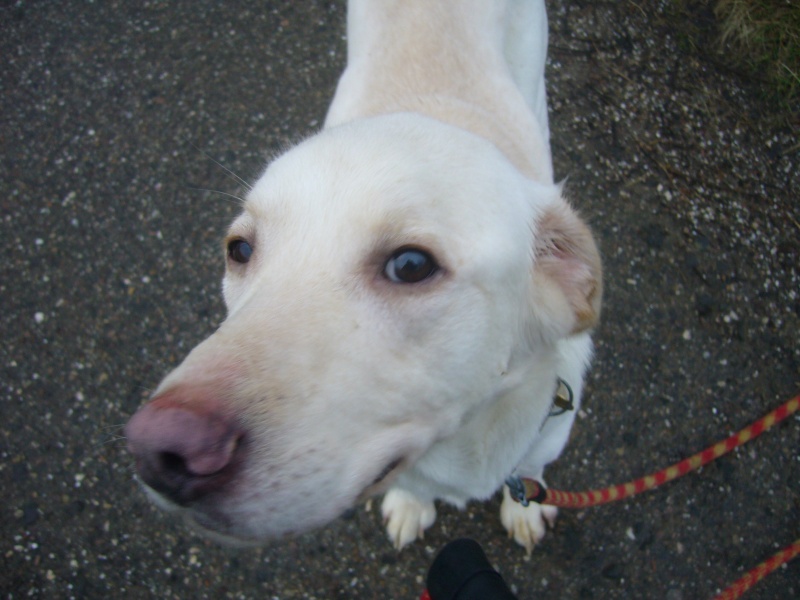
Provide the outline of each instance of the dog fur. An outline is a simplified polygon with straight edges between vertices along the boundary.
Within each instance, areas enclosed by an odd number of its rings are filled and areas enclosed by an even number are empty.
[[[558,377],[569,383],[578,401],[592,350],[589,331],[599,317],[602,279],[599,255],[588,228],[567,204],[553,179],[544,77],[548,27],[543,0],[351,0],[348,10],[348,62],[322,130],[270,164],[247,195],[242,214],[230,227],[224,293],[228,314],[222,325],[163,380],[151,401],[133,417],[126,430],[145,488],[159,505],[182,514],[197,528],[223,541],[257,542],[320,527],[365,498],[386,491],[382,508],[390,538],[399,549],[417,538],[435,521],[435,499],[458,505],[492,496],[512,473],[541,480],[545,465],[556,459],[567,441],[575,411],[548,419]],[[555,516],[555,508],[516,504],[505,489],[500,518],[511,536],[530,551]],[[398,282],[388,276],[389,262],[403,247],[421,251],[434,258],[437,270],[417,283]],[[191,478],[192,494],[180,494],[158,477],[168,454]],[[244,241],[252,252],[245,263],[231,257],[230,245]]]

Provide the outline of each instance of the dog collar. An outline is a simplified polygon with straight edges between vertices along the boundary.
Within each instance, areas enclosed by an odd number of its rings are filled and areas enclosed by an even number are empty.
[[[561,378],[557,376],[557,385],[552,404],[551,409],[544,422],[553,417],[557,417],[575,409],[574,400],[574,392],[567,382]],[[504,481],[508,487],[512,498],[524,506],[528,505],[530,500],[539,501],[534,497],[529,498],[530,495],[525,485],[525,481],[517,475],[513,473]]]

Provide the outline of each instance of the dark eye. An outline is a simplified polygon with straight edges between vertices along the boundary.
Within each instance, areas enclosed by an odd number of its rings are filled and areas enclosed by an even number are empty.
[[[242,239],[234,239],[228,242],[227,250],[229,258],[235,262],[242,264],[249,262],[253,251],[252,246],[246,241]]]
[[[401,248],[392,255],[387,262],[384,269],[384,275],[391,281],[397,283],[417,283],[432,276],[438,270],[438,266],[432,256],[425,251],[413,248]]]

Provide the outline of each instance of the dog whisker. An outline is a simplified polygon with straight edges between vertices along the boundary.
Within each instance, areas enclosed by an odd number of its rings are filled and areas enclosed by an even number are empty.
[[[187,186],[187,188],[196,191],[218,194],[235,200],[240,204],[244,204],[245,200],[239,196],[234,194],[222,191],[209,188],[204,188],[192,186]]]
[[[232,170],[219,161],[215,159],[209,154],[193,144],[192,146],[198,151],[202,153],[205,157],[224,171],[232,179],[242,186],[248,191],[252,191],[252,185]]]
[[[107,425],[100,428],[103,430],[120,430],[124,429],[125,425],[125,423],[120,423],[122,424],[117,424]]]
[[[121,442],[127,443],[127,437],[123,436],[109,436],[106,440],[102,441],[100,445],[103,446],[107,446],[116,445]]]

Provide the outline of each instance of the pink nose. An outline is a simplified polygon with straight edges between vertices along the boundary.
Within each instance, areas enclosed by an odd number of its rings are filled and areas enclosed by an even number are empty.
[[[214,402],[189,400],[185,392],[171,391],[155,399],[140,409],[124,427],[129,449],[136,459],[136,469],[139,476],[146,484],[178,504],[186,505],[224,487],[234,476],[241,457],[240,445],[244,432]]]

